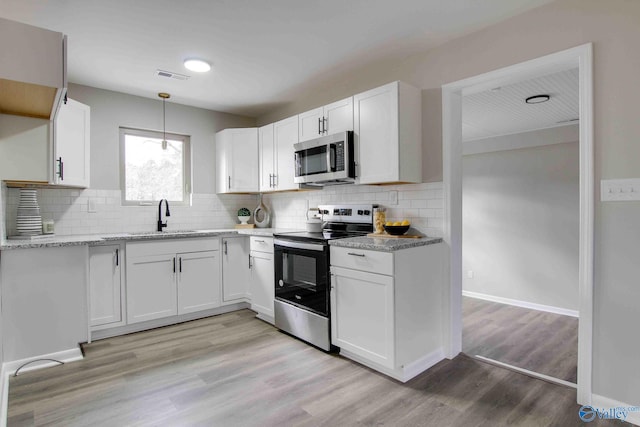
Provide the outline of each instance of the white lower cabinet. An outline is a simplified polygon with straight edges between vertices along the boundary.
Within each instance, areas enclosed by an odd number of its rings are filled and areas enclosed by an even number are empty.
[[[126,280],[127,310],[127,323],[131,324],[218,307],[220,303],[220,272],[219,239],[193,239],[169,241],[132,243],[127,244]]]
[[[275,290],[274,279],[275,275],[274,271],[273,238],[269,238],[256,236],[252,236],[250,242],[250,255],[251,259],[250,266],[251,271],[250,278],[251,308],[258,313],[258,317],[270,323],[274,323],[274,310]]]
[[[331,342],[340,348],[341,354],[403,382],[407,381],[444,358],[442,331],[442,244],[433,244],[392,252],[383,252],[331,246]]]
[[[205,251],[189,253],[177,253],[177,260],[178,266],[177,289],[178,315],[195,312],[218,307],[220,306],[220,266],[219,251]]]
[[[224,238],[222,241],[222,274],[223,304],[235,303],[245,301],[250,297],[249,286],[250,277],[249,260],[249,237],[234,237],[232,238]]]
[[[126,322],[123,316],[123,292],[122,288],[123,280],[124,245],[118,244],[89,247],[89,288],[90,310],[90,325],[92,330],[97,330],[122,325]]]
[[[347,350],[364,357],[391,369],[395,368],[394,353],[394,281],[392,276],[388,276],[341,268],[334,268],[331,298],[332,320],[332,343],[342,349]]]

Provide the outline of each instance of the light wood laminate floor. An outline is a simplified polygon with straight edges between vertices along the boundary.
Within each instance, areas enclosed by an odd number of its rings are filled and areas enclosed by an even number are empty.
[[[271,326],[255,318],[254,312],[243,310],[218,316],[145,332],[102,340],[85,346],[86,358],[82,361],[22,374],[10,380],[8,426],[17,426],[389,426],[581,426],[574,390],[535,379],[474,360],[464,355],[444,361],[407,383],[403,384],[339,356],[324,353],[278,331]],[[615,424],[597,421],[598,426]]]
[[[578,319],[573,317],[523,308],[463,296],[463,352],[471,356],[479,355],[518,367],[574,383],[577,377]]]

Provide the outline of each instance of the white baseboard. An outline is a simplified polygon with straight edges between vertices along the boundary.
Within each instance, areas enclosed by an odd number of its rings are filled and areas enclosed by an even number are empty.
[[[5,364],[2,365],[0,372],[0,388],[1,392],[0,397],[0,427],[6,427],[7,423],[8,411],[8,400],[9,380],[10,374],[6,368]]]
[[[623,408],[635,406],[640,407],[640,403],[633,405],[617,401],[600,395],[592,394],[592,402],[591,406],[595,409]],[[640,409],[638,411],[628,412],[625,421],[640,427]]]
[[[12,375],[23,365],[31,361],[34,361],[40,359],[53,359],[66,363],[84,359],[83,355],[79,347],[77,348],[71,349],[53,353],[41,355],[24,359],[6,362],[3,365],[3,369],[5,369],[8,375]],[[26,372],[34,370],[58,365],[58,363],[49,361],[44,361],[40,362],[36,362],[32,363],[20,370],[20,372]]]
[[[67,363],[83,359],[83,355],[79,347],[73,349],[17,360],[3,363],[0,372],[0,378],[1,382],[0,387],[1,391],[0,400],[0,427],[6,427],[8,412],[9,379],[21,366],[31,361],[42,359],[52,359]],[[35,362],[27,366],[20,370],[20,373],[58,365],[58,363],[49,361],[43,361],[41,362]]]
[[[407,365],[397,369],[391,369],[380,365],[356,354],[355,354],[343,349],[340,350],[340,355],[355,361],[361,364],[384,374],[404,383],[430,368],[445,358],[443,347],[438,349]]]
[[[494,302],[520,307],[530,309],[563,315],[579,318],[579,311],[552,306],[539,304],[518,300],[506,298],[463,290],[462,295],[467,297],[479,299]]]

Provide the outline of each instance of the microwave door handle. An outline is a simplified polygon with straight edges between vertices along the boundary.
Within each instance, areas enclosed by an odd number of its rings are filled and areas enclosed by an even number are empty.
[[[327,163],[329,171],[334,172],[336,169],[336,145],[334,144],[329,144],[329,148],[327,151]]]

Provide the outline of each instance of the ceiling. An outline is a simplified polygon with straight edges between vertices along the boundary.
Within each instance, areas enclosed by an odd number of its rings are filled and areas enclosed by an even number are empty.
[[[325,78],[341,66],[357,67],[381,60],[398,60],[544,4],[552,0],[336,0],[192,0],[180,2],[173,0],[0,0],[0,16],[68,34],[68,75],[71,82],[157,99],[157,93],[163,91],[172,94],[171,102],[257,117],[293,100],[297,89],[314,85],[314,81]],[[190,72],[182,66],[186,57],[200,57],[212,63],[213,71],[204,75]],[[156,69],[191,75],[190,79],[183,81],[156,76]]]
[[[464,96],[462,102],[463,141],[469,141],[501,135],[505,135],[578,123],[573,120],[579,118],[579,92],[578,69],[576,68],[535,78],[486,91]],[[545,94],[550,95],[550,101],[538,104],[526,104],[524,99],[539,94]]]

